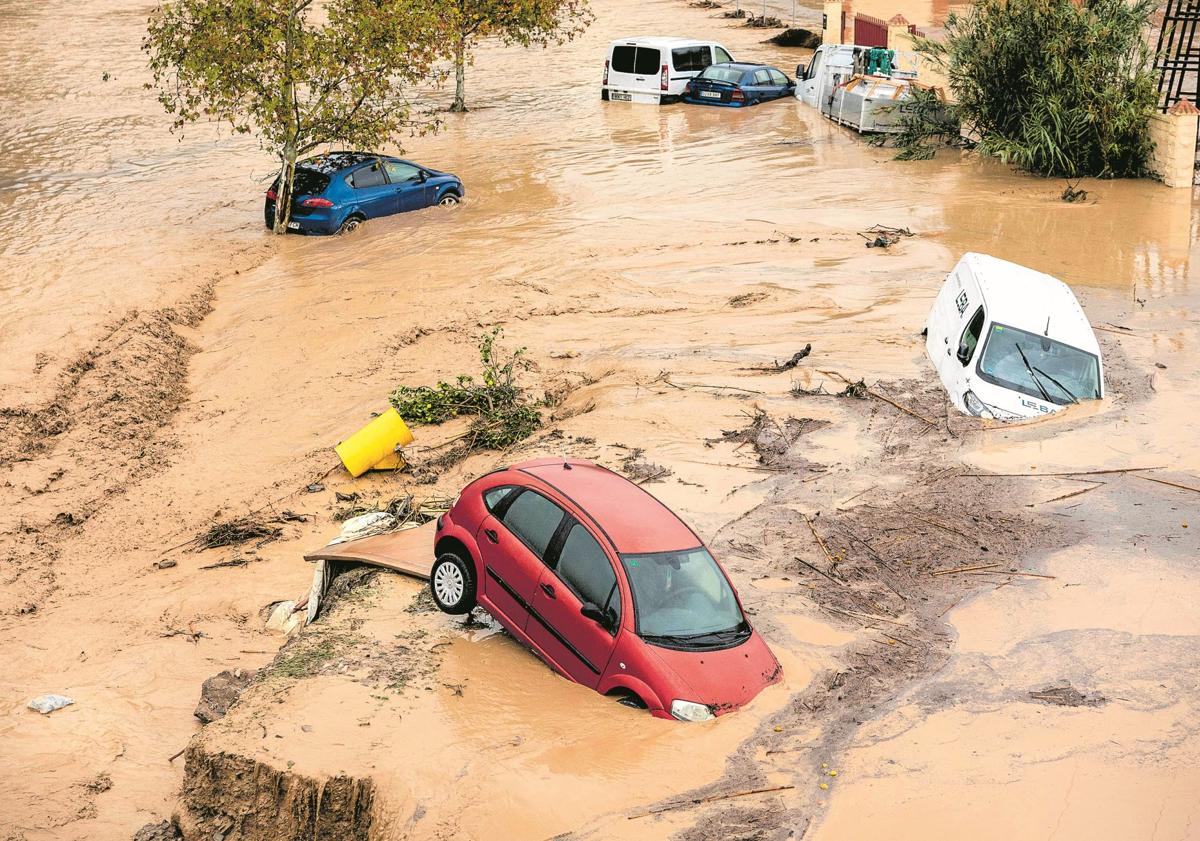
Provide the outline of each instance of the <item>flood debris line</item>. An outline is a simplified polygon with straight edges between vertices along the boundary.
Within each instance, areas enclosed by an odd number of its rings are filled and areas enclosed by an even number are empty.
[[[212,549],[237,545],[256,539],[259,547],[280,537],[284,531],[278,524],[285,521],[278,518],[268,518],[259,513],[252,513],[241,516],[222,520],[215,516],[210,526],[188,542],[202,549]]]
[[[713,538],[714,549],[725,556],[736,576],[804,577],[801,589],[756,591],[758,615],[785,614],[802,604],[815,603],[831,622],[857,627],[857,639],[846,646],[837,667],[818,674],[729,758],[723,779],[688,794],[688,801],[775,781],[794,784],[796,794],[767,800],[752,813],[715,804],[696,803],[692,827],[677,836],[684,841],[729,837],[784,837],[790,829],[801,835],[828,780],[828,771],[812,771],[847,748],[862,723],[911,681],[933,672],[949,659],[953,638],[944,632],[943,614],[981,585],[974,574],[999,573],[1052,539],[1061,548],[1081,536],[1058,522],[1052,527],[1023,506],[1013,507],[1016,486],[1009,482],[982,483],[958,475],[948,464],[930,463],[928,446],[894,453],[892,472],[903,480],[888,501],[878,504],[863,502],[848,510],[806,514],[802,509],[819,493],[798,483],[729,525]],[[648,808],[665,808],[680,801],[673,799]],[[947,542],[946,528],[961,536]]]
[[[1102,695],[1096,692],[1086,693],[1081,692],[1068,682],[1064,682],[1043,689],[1027,692],[1029,699],[1052,705],[1075,707],[1084,706],[1095,707],[1107,704],[1107,699]]]
[[[872,398],[885,403],[918,420],[930,427],[936,428],[940,425],[931,418],[916,411],[883,394],[876,389],[867,386],[864,380],[852,381],[838,372],[821,370],[821,374],[836,378],[846,384],[844,389],[840,392],[834,393],[827,392],[821,383],[814,388],[806,388],[798,383],[794,384],[791,390],[791,394],[796,397],[807,396],[830,396],[860,399]]]
[[[752,411],[742,413],[748,420],[747,425],[740,429],[723,431],[720,437],[709,439],[705,442],[708,447],[721,442],[737,444],[736,451],[748,445],[753,448],[759,464],[773,470],[786,470],[805,466],[814,467],[802,457],[792,452],[793,445],[801,436],[830,425],[827,421],[805,418],[786,417],[782,421],[772,417],[756,404]]]
[[[876,248],[887,249],[899,242],[902,238],[915,236],[913,232],[907,228],[892,227],[876,224],[858,233],[859,236],[865,239],[867,248]]]
[[[629,479],[639,485],[662,480],[675,474],[672,470],[662,465],[650,462],[644,458],[645,452],[643,448],[634,447],[622,459],[620,465],[621,472]]]
[[[794,785],[782,785],[708,796],[673,804],[669,804],[626,816],[630,820],[641,818],[668,811],[685,808],[696,805],[749,796],[784,791],[794,789]]]
[[[745,21],[744,26],[752,28],[782,28],[784,25],[781,19],[777,17],[768,15],[762,15],[756,16],[752,13],[748,13]]]

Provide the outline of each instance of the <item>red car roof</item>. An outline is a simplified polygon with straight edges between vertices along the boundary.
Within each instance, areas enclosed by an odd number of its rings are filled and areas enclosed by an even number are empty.
[[[510,469],[534,476],[563,494],[594,519],[620,553],[643,553],[673,551],[694,548],[703,541],[672,511],[648,492],[616,473],[587,461],[568,459],[540,459],[514,465]]]

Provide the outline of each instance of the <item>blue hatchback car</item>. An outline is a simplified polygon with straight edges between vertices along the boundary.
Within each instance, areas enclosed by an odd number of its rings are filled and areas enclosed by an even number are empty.
[[[465,194],[464,186],[457,176],[418,165],[395,157],[359,152],[335,152],[307,159],[296,165],[292,206],[287,228],[293,232],[319,234],[347,233],[368,219],[437,205],[450,206],[458,204]],[[264,219],[268,229],[274,226],[278,180],[266,193]]]
[[[743,107],[794,95],[795,83],[776,68],[765,65],[733,62],[708,65],[700,74],[689,81],[682,96],[685,103],[715,105],[730,107]]]

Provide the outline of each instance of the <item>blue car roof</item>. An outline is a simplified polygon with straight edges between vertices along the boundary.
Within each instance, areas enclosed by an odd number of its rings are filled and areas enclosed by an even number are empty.
[[[744,70],[770,69],[770,65],[739,62],[727,62],[715,64],[712,66],[727,67]]]

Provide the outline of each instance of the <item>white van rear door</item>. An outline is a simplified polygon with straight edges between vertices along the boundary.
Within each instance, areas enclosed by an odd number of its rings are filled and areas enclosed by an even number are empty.
[[[612,92],[626,91],[636,93],[660,93],[661,53],[657,47],[650,47],[631,44],[618,44],[613,47],[609,71],[609,87]],[[620,98],[611,94],[609,98]]]

